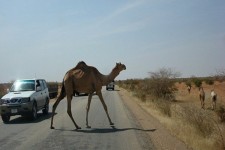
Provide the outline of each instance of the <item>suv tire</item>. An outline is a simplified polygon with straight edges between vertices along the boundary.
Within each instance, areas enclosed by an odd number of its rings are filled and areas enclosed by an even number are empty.
[[[10,116],[8,115],[1,115],[2,119],[4,123],[8,123],[10,119]]]
[[[37,118],[37,108],[36,103],[34,103],[32,108],[31,117],[32,120],[36,120]]]
[[[48,99],[43,110],[42,111],[44,115],[47,115],[49,112],[49,102]]]

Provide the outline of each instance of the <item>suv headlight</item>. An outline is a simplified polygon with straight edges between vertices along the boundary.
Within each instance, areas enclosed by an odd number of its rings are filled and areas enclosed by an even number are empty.
[[[30,98],[29,97],[27,98],[23,98],[21,99],[21,103],[25,103],[30,102]]]
[[[1,106],[4,102],[4,100],[2,99],[0,99],[0,104]]]
[[[9,103],[8,102],[7,99],[0,99],[0,105],[5,104]]]

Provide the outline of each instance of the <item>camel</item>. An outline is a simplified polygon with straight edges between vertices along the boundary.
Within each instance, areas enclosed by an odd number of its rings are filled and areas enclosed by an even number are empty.
[[[216,109],[216,107],[217,95],[214,90],[211,90],[211,94],[212,106],[212,110]]]
[[[188,85],[187,88],[189,95],[191,91],[191,85]]]
[[[55,102],[53,106],[51,122],[51,124],[50,128],[54,130],[53,124],[53,120],[55,113],[55,111],[60,101],[65,97],[67,97],[67,112],[69,116],[74,124],[77,130],[82,128],[76,124],[76,123],[72,115],[71,110],[71,101],[76,92],[83,93],[87,93],[88,95],[88,101],[86,109],[86,124],[87,128],[91,128],[91,126],[89,126],[88,119],[88,115],[90,107],[92,96],[94,92],[96,92],[102,104],[108,118],[110,125],[113,126],[114,124],[111,120],[105,103],[101,92],[102,86],[104,86],[108,84],[114,80],[119,74],[122,70],[126,70],[126,66],[125,65],[120,63],[116,63],[116,66],[114,67],[109,75],[104,75],[102,74],[94,67],[86,65],[86,63],[82,61],[81,61],[73,68],[66,73],[63,79],[61,90],[61,91],[57,97]]]
[[[204,105],[205,97],[205,93],[202,86],[201,88],[200,86],[199,91],[199,96],[201,103],[201,108],[205,109],[205,105],[204,107],[205,103]]]

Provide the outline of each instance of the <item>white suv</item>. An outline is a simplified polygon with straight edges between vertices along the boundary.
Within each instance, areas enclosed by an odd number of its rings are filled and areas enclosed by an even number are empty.
[[[37,117],[37,112],[42,109],[43,113],[44,114],[48,114],[49,108],[49,92],[47,86],[46,81],[42,79],[27,79],[25,80],[16,80],[9,91],[8,94],[4,95],[0,100],[0,112],[3,122],[5,123],[9,122],[10,118],[10,116],[19,115],[26,116],[30,116],[34,121]]]

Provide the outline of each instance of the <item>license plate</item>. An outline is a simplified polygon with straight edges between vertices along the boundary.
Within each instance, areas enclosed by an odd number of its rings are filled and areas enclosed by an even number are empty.
[[[11,109],[11,113],[17,113],[18,112],[17,109]]]

